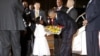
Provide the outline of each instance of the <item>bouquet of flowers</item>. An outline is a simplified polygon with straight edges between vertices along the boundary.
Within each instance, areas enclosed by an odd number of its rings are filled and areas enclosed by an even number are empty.
[[[50,34],[55,34],[59,35],[60,34],[63,27],[62,26],[58,26],[50,25],[45,27],[45,31]]]

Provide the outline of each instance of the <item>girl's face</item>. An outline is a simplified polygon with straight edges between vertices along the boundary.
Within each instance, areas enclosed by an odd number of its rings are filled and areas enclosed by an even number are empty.
[[[43,24],[43,20],[40,20],[40,24]]]

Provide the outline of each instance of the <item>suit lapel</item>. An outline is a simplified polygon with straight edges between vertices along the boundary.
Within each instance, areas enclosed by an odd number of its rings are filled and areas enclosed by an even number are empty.
[[[75,8],[72,8],[66,12],[69,14],[70,14],[70,12]]]
[[[39,12],[39,16],[43,15],[42,14],[41,9]]]
[[[92,5],[93,0],[90,0],[87,5],[87,9],[91,3]]]
[[[33,10],[33,16],[35,19],[35,10]]]

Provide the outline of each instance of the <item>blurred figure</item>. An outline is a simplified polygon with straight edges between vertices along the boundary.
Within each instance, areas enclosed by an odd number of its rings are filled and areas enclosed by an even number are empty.
[[[28,4],[27,1],[23,1],[22,3],[24,7],[24,8],[28,8]]]
[[[12,49],[13,56],[21,56],[21,52],[20,39],[20,30],[25,30],[24,22],[23,21],[22,14],[24,9],[21,3],[21,1],[17,0],[0,0],[0,9],[1,7],[0,12],[0,46],[1,44],[0,49],[2,49],[2,53],[0,53],[0,56],[9,56],[10,50]]]
[[[31,36],[32,32],[30,28],[31,14],[28,4],[26,1],[23,1],[23,4],[22,2],[24,9],[23,15],[25,27],[25,31],[21,31],[21,40],[22,54],[20,55],[25,56],[29,56],[31,53]]]
[[[26,24],[26,28],[28,26],[31,19],[30,15],[31,13],[27,2],[26,1],[22,1],[24,2],[22,3],[24,7],[23,17],[26,23],[25,26]]]
[[[31,3],[29,6],[29,10],[33,10],[33,5]]]
[[[78,13],[76,9],[74,7],[75,1],[73,0],[68,0],[66,5],[68,8],[67,12],[66,12],[72,19],[76,20],[78,15]]]
[[[40,16],[43,18],[44,22],[44,23],[48,23],[47,22],[46,16],[44,11],[40,9],[41,6],[39,2],[36,2],[34,5],[34,9],[30,12],[33,12],[31,14],[32,20],[36,20],[34,19]]]
[[[59,55],[60,50],[59,52],[61,44],[61,40],[60,36],[56,35],[54,35],[54,48],[55,56],[59,56]],[[67,7],[63,6],[63,1],[61,0],[56,0],[56,3],[57,7],[52,8],[57,11],[61,11],[65,13],[66,13],[67,9]],[[52,21],[54,20],[52,19],[49,20],[53,23],[52,24],[54,23]]]
[[[66,12],[67,10],[68,9],[64,6],[63,5],[63,1],[61,0],[56,0],[57,8],[56,9],[57,11],[61,11]]]
[[[62,40],[59,50],[60,48],[59,52],[54,56],[72,56],[72,47],[71,49],[72,45],[72,38],[74,33],[75,33],[77,28],[75,23],[73,19],[72,18],[68,16],[69,15],[65,13],[60,11],[56,12],[54,10],[50,10],[48,14],[50,18],[50,19],[54,19],[54,25],[58,25],[63,26],[63,28],[60,35],[61,36],[61,40]],[[55,44],[56,46],[56,43]]]
[[[90,0],[87,6],[86,11],[86,20],[83,21],[83,25],[86,25],[86,34],[87,48],[87,56],[100,56],[99,43],[99,38],[100,24],[99,26],[100,22],[100,0]]]
[[[42,19],[44,22],[45,25],[47,22],[46,16],[44,11],[40,9],[41,6],[39,2],[35,2],[37,3],[34,3],[34,8],[35,9],[31,10],[31,26],[30,27],[32,31],[33,39],[33,46],[34,44],[34,33],[36,25],[35,24],[36,18],[41,16],[43,19]]]

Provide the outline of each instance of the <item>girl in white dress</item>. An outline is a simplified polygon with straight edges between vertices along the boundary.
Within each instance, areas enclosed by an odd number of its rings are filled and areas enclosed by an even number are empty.
[[[50,52],[47,40],[45,36],[46,36],[46,34],[43,24],[42,26],[43,22],[43,19],[42,21],[41,17],[37,17],[39,18],[36,18],[36,26],[34,34],[35,37],[33,49],[33,54],[32,52],[33,56],[35,55],[40,56],[47,55],[45,56],[50,56]]]

